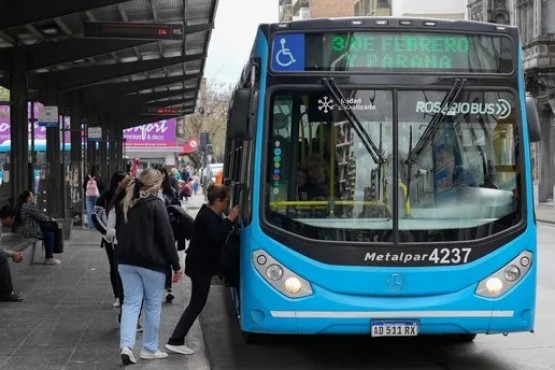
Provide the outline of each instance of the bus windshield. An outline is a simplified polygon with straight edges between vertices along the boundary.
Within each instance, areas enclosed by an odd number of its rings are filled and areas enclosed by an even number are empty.
[[[494,235],[519,222],[521,218],[520,194],[518,174],[520,170],[516,101],[513,92],[464,88],[453,102],[442,107],[442,102],[450,91],[448,87],[444,89],[379,89],[342,89],[341,103],[325,88],[306,91],[294,90],[275,90],[271,100],[266,179],[266,219],[272,225],[303,237],[320,240],[347,241],[391,242],[396,218],[401,242],[435,242],[473,240]],[[348,119],[346,109],[357,118]]]

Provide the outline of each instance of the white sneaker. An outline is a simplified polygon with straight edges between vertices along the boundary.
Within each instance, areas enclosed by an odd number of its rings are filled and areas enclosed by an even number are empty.
[[[46,265],[60,265],[61,263],[61,261],[55,258],[45,258],[44,263]]]
[[[150,351],[145,349],[142,349],[140,353],[140,358],[149,360],[152,359],[163,359],[168,357],[168,354],[164,352],[159,351],[153,352]]]
[[[194,350],[190,348],[185,345],[176,345],[166,344],[165,347],[169,350],[175,353],[186,355],[190,355],[194,354]]]
[[[116,298],[114,304],[113,302],[113,306],[114,308],[118,308],[120,307],[120,303],[119,298]]]
[[[124,347],[123,349],[122,347],[121,354],[120,354],[123,364],[126,365],[135,364],[136,362],[136,360],[132,352],[128,347]]]

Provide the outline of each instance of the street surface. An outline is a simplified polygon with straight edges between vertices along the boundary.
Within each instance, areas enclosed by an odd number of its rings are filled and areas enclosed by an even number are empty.
[[[318,337],[274,336],[266,338],[263,344],[245,344],[232,311],[227,292],[223,286],[213,286],[207,306],[201,317],[201,325],[213,370],[250,369],[354,369],[453,370],[555,370],[555,336],[552,331],[555,326],[555,279],[552,264],[555,259],[555,224],[540,224],[538,229],[539,253],[538,289],[535,333],[520,333],[507,336],[497,335],[479,335],[472,344],[451,344],[427,338],[379,339],[356,336],[323,336]]]

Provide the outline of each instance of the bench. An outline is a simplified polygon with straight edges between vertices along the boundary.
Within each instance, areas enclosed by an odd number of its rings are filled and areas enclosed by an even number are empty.
[[[36,262],[36,255],[37,243],[41,241],[41,246],[43,247],[42,241],[40,239],[32,238],[26,238],[17,233],[6,233],[2,232],[1,242],[4,249],[11,250],[17,252],[22,252],[31,246],[31,264],[41,264],[40,260]]]

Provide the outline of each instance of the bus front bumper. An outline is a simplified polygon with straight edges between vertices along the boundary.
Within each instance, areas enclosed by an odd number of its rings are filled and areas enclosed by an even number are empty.
[[[292,299],[283,295],[268,284],[254,272],[249,278],[243,281],[241,305],[241,327],[245,332],[283,334],[370,334],[372,324],[377,321],[386,322],[402,322],[411,321],[416,323],[418,334],[437,334],[502,333],[532,331],[534,323],[535,285],[535,273],[527,276],[503,296],[494,299],[481,297],[475,294],[476,286],[474,285],[453,293],[431,296],[380,297],[370,296],[353,296],[335,293],[318,286],[312,285],[313,294],[303,298]]]

